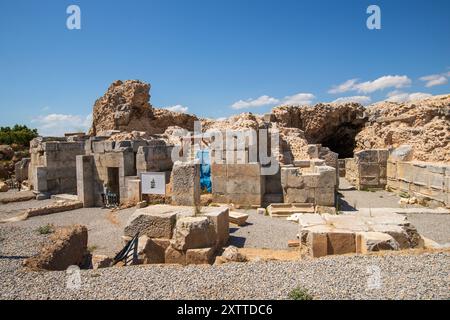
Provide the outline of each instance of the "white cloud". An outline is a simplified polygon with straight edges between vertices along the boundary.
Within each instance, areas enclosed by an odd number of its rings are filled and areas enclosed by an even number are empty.
[[[339,103],[354,102],[359,103],[363,105],[369,104],[371,101],[371,97],[367,96],[350,96],[346,97],[341,97],[331,102],[334,103]]]
[[[420,80],[426,82],[425,85],[425,87],[430,87],[447,83],[448,81],[447,77],[449,77],[450,76],[450,72],[442,74],[436,74],[425,76],[420,78]]]
[[[410,93],[406,93],[396,90],[389,93],[388,93],[386,101],[397,102],[407,102],[411,101],[424,99],[427,98],[432,97],[432,95],[427,93],[420,92]]]
[[[287,105],[310,105],[315,98],[314,94],[308,93],[298,93],[296,94],[291,96],[287,96],[282,100],[282,104]]]
[[[36,124],[39,134],[43,136],[62,136],[66,133],[73,132],[85,132],[89,129],[92,124],[92,114],[84,117],[83,116],[66,114],[49,114],[44,116],[40,116],[32,120],[31,122]]]
[[[395,76],[387,75],[389,76],[384,76],[377,79],[373,81],[369,81],[357,84],[357,91],[364,93],[370,93],[379,90],[381,90],[392,87],[396,88],[400,88],[408,86],[411,84],[411,80],[406,76]]]
[[[358,83],[356,79],[347,80],[347,81],[339,85],[333,87],[328,93],[341,93],[351,91],[355,91],[366,94],[374,92],[379,90],[383,90],[387,88],[395,88],[397,89],[411,85],[411,80],[405,75],[401,76],[397,75],[387,75],[374,80]]]
[[[239,100],[231,105],[231,108],[238,110],[239,109],[243,109],[247,108],[258,107],[277,104],[279,101],[278,99],[265,95],[263,95],[256,99]]]
[[[188,107],[183,106],[179,104],[177,105],[176,105],[164,108],[170,111],[185,113],[188,111]]]
[[[358,79],[350,79],[339,85],[335,86],[333,86],[332,90],[331,88],[328,92],[332,94],[341,93],[349,91],[354,90],[355,84],[356,84]]]

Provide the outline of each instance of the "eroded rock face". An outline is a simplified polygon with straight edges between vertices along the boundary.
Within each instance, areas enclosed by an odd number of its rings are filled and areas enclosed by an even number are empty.
[[[189,130],[193,130],[194,121],[198,119],[191,115],[175,112],[163,109],[156,109],[151,106],[150,101],[150,84],[137,80],[129,80],[123,81],[118,80],[111,84],[106,93],[95,102],[93,113],[93,124],[89,134],[94,135],[102,135],[102,133],[113,130],[117,130],[126,132],[139,131],[149,134],[162,134],[170,126],[176,125]]]
[[[273,109],[271,118],[281,127],[290,128],[297,128],[303,131],[305,137],[309,144],[321,144],[340,154],[341,157],[351,157],[354,147],[354,138],[361,129],[366,121],[365,114],[365,108],[361,105],[357,103],[331,104],[323,104],[321,103],[314,106],[281,106]]]
[[[81,265],[83,262],[87,252],[88,234],[87,228],[85,226],[77,225],[68,227],[64,227],[57,229],[50,239],[50,243],[44,246],[39,254],[24,261],[24,266],[33,269],[38,270],[42,269],[47,270],[65,270],[72,265]]]
[[[365,127],[356,137],[356,150],[382,148],[396,148],[403,144],[411,145],[414,148],[413,159],[423,161],[450,162],[450,95],[445,95],[405,103],[383,102],[373,105],[367,108],[369,120]]]

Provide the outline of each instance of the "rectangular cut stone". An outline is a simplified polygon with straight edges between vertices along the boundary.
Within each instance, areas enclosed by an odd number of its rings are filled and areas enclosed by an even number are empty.
[[[177,264],[186,265],[186,254],[185,252],[174,249],[171,245],[169,245],[165,252],[165,263],[168,264]]]
[[[216,232],[217,238],[217,247],[221,247],[225,246],[228,242],[229,238],[229,221],[230,223],[229,214],[229,209],[226,207],[218,207],[220,208],[209,209],[213,211],[205,213],[208,218],[213,224]]]
[[[177,205],[188,206],[195,206],[200,204],[200,164],[197,162],[183,162],[177,161],[174,165],[171,178],[172,186],[172,200],[173,204]]]
[[[359,168],[360,172],[360,177],[376,177],[378,178],[380,174],[380,167],[378,163],[361,163]]]
[[[343,231],[335,231],[327,234],[328,242],[328,254],[339,254],[356,253],[356,244],[355,233]]]
[[[306,242],[310,252],[311,256],[316,258],[326,256],[328,253],[328,242],[327,235],[328,234],[324,233],[308,232]]]
[[[141,236],[145,235],[151,238],[171,238],[172,236],[176,221],[177,213],[169,209],[166,211],[160,207],[151,206],[146,208],[136,210],[130,218],[125,228],[124,233],[127,236],[134,236],[138,231]]]
[[[356,252],[364,254],[370,252],[385,250],[399,250],[398,244],[393,237],[388,234],[379,232],[361,232],[356,234]]]
[[[204,248],[200,249],[188,249],[186,252],[186,263],[187,265],[192,264],[212,264],[214,261],[215,256],[214,258],[215,249],[213,248]]]

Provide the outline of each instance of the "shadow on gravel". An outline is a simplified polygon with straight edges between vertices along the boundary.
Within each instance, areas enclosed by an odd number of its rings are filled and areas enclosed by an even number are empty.
[[[339,209],[342,211],[357,211],[355,207],[351,206],[347,201],[342,198],[339,198]]]
[[[0,260],[20,260],[29,258],[29,256],[0,256]]]
[[[243,248],[245,244],[246,240],[247,239],[243,237],[231,236],[229,238],[229,245],[232,245],[239,248]]]

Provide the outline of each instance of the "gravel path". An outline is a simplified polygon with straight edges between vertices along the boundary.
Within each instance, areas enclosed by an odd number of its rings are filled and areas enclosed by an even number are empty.
[[[350,186],[351,186],[345,178],[340,178],[340,188],[339,193],[341,194],[340,201],[340,210],[345,211],[349,211],[355,208],[400,208],[399,202],[400,198],[397,194],[383,190],[370,191],[348,190],[342,190]],[[418,205],[407,205],[407,207],[421,207]]]
[[[298,224],[286,220],[282,218],[272,218],[268,216],[261,215],[256,213],[256,210],[247,210],[249,211],[239,210],[250,215],[245,226],[240,227],[230,224],[230,244],[234,245],[237,247],[259,248],[282,249],[287,249],[287,244],[288,240],[295,240],[298,232]]]
[[[42,235],[35,231],[37,227],[48,222],[65,224],[89,222],[90,238],[103,237],[102,241],[115,241],[121,233],[122,227],[109,222],[108,210],[94,209],[83,209],[75,211],[34,218],[29,220],[12,224],[0,225],[0,299],[286,299],[291,291],[298,287],[305,289],[317,299],[450,299],[450,253],[428,253],[417,255],[391,254],[380,256],[332,256],[318,259],[286,262],[277,261],[236,264],[228,264],[220,266],[190,266],[186,267],[153,265],[81,271],[82,288],[74,290],[66,288],[67,276],[65,272],[32,272],[22,270],[21,265],[24,258],[36,254],[43,243],[48,240],[48,236]],[[250,212],[249,225],[234,231],[233,236],[247,234],[246,247],[256,246],[259,240],[262,246],[279,246],[285,248],[286,242],[291,236],[285,229],[290,228],[294,236],[297,229],[296,225],[284,220],[273,219]],[[380,270],[381,280],[381,288],[368,288],[369,275],[367,271],[374,268]],[[129,209],[116,214],[119,224],[123,224],[134,209]],[[104,230],[108,224],[112,226]]]
[[[317,259],[292,262],[262,262],[225,264],[220,266],[190,266],[186,267],[153,265],[81,271],[81,287],[77,289],[66,289],[67,276],[65,272],[25,272],[17,270],[18,260],[0,258],[0,299],[232,299],[287,299],[289,292],[296,288],[306,289],[315,299],[450,299],[450,284],[449,275],[450,253],[427,253],[418,255],[354,256],[334,256]],[[380,270],[379,286],[372,287],[368,285],[371,276],[368,270]]]
[[[93,249],[95,254],[103,254],[113,256],[123,247],[122,239],[123,231],[126,222],[135,209],[128,209],[113,213],[110,210],[97,208],[84,208],[82,209],[35,217],[22,221],[0,225],[0,228],[10,226],[19,227],[27,230],[29,234],[37,234],[37,229],[48,224],[52,224],[56,226],[65,226],[73,224],[79,224],[87,226],[89,234],[88,237],[88,246]],[[4,206],[0,206],[0,212],[2,212]],[[11,237],[17,237],[14,233]],[[28,241],[24,237],[23,241]],[[42,201],[39,202],[43,205]]]

